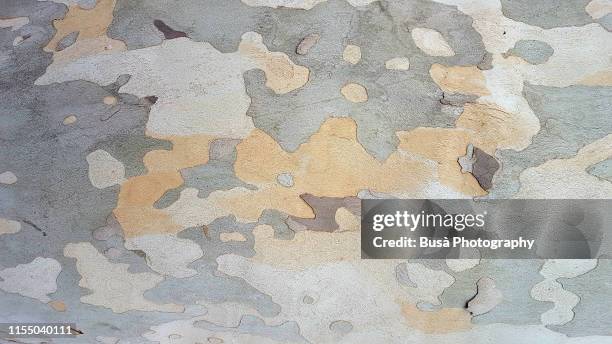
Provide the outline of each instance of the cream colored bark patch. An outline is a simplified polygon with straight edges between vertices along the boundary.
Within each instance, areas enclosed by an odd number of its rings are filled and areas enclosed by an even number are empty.
[[[21,223],[17,221],[9,220],[4,218],[0,218],[0,235],[7,234],[11,234],[19,232],[21,229]]]
[[[573,278],[581,275],[593,269],[597,266],[597,259],[550,259],[545,262],[540,271],[540,274],[545,277],[545,280],[535,285],[531,291],[531,296],[535,299],[541,301],[552,302],[555,306],[541,315],[541,320],[544,325],[562,325],[572,320],[574,316],[572,309],[577,305],[580,299],[578,296],[564,289],[562,285],[556,280],[559,278]]]
[[[243,242],[247,240],[244,236],[244,235],[238,232],[232,232],[228,233],[224,232],[220,234],[220,240],[223,242],[229,242],[234,241]]]
[[[128,270],[129,264],[112,264],[88,242],[70,243],[64,247],[64,256],[77,259],[76,266],[77,270],[82,277],[78,286],[91,290],[90,294],[81,297],[81,301],[85,303],[109,308],[116,313],[121,313],[131,310],[171,312],[180,312],[184,310],[182,306],[174,304],[157,304],[145,299],[143,293],[148,290],[153,288],[162,281],[163,277],[156,274],[146,272],[140,273],[130,273]]]
[[[354,103],[359,103],[366,102],[368,99],[367,91],[366,88],[359,84],[355,83],[349,83],[341,88],[341,94],[348,100]]]
[[[14,173],[10,171],[7,171],[0,174],[0,184],[13,184],[17,182],[17,178]]]
[[[386,61],[385,64],[386,69],[393,70],[398,70],[402,71],[409,70],[410,64],[409,59],[405,57],[395,57],[397,58],[393,58]]]
[[[375,337],[374,342],[392,343],[391,337],[406,335],[406,325],[403,320],[400,304],[411,302],[410,297],[395,281],[393,261],[353,260],[332,262],[320,264],[303,269],[290,268],[286,269],[255,262],[244,257],[232,254],[217,257],[218,271],[241,278],[258,290],[270,296],[274,302],[280,305],[280,313],[276,318],[295,321],[299,324],[300,334],[310,343],[336,343],[338,338],[327,330],[334,321],[341,320],[352,323],[353,328],[350,339],[343,341],[347,343],[361,342],[361,338],[371,338],[372,329],[376,329],[383,334]]]
[[[441,56],[446,57],[453,56],[456,54],[453,50],[449,45],[441,34],[437,31],[431,29],[425,28],[415,28],[411,31],[411,35],[417,47],[427,54],[433,56]]]
[[[172,234],[157,234],[155,235],[144,235],[126,239],[125,247],[130,250],[140,250],[146,253],[147,259],[147,264],[155,271],[161,274],[181,278],[189,277],[198,274],[196,270],[187,267],[189,264],[203,256],[203,252],[200,246],[191,240],[180,238]]]
[[[95,188],[103,189],[114,185],[123,183],[125,180],[125,170],[124,165],[113,157],[107,152],[103,150],[97,150],[87,155],[86,159],[89,165],[88,173],[90,181]]]
[[[16,293],[26,297],[33,298],[45,303],[50,301],[48,294],[54,293],[57,289],[56,280],[62,268],[59,262],[51,258],[36,257],[31,263],[17,265],[16,267],[5,269],[0,271],[0,289],[10,293]]]
[[[267,225],[259,225],[253,231],[255,242],[254,250],[256,254],[252,259],[257,262],[272,266],[293,270],[298,270],[328,262],[359,259],[360,246],[360,233],[356,231],[336,232],[327,232],[305,231],[297,232],[292,240],[274,239],[274,229]],[[297,256],[296,252],[301,252]]]
[[[521,187],[514,198],[538,198],[561,199],[565,198],[592,199],[608,199],[612,193],[612,184],[608,181],[589,174],[586,169],[594,164],[612,157],[612,134],[582,148],[574,157],[567,159],[558,159],[550,160],[538,166],[526,169],[519,175]]]
[[[348,44],[345,48],[343,52],[343,59],[347,62],[348,62],[354,65],[358,63],[361,59],[361,50],[359,46]]]

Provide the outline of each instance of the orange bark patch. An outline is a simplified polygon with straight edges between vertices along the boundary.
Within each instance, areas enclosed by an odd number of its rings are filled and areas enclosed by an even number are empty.
[[[115,0],[99,0],[93,9],[83,9],[78,6],[70,6],[66,15],[63,19],[55,20],[53,24],[57,31],[55,35],[44,49],[50,51],[56,50],[58,42],[68,34],[77,31],[79,32],[78,40],[83,39],[97,38],[106,35],[107,28],[111,24],[113,17],[113,11],[115,4]]]
[[[56,311],[61,312],[65,312],[67,308],[64,302],[57,300],[53,300],[55,301],[50,301],[48,304]]]
[[[612,85],[612,70],[605,70],[590,75],[581,80],[578,84],[589,86],[608,86]]]
[[[402,313],[409,326],[425,333],[430,334],[439,334],[467,330],[472,327],[470,314],[466,310],[458,308],[444,308],[433,311],[423,311],[418,309],[415,305],[409,304],[402,304]]]
[[[472,94],[475,95],[482,96],[490,94],[486,86],[484,75],[477,67],[473,66],[468,67],[458,66],[449,67],[438,64],[432,64],[430,71],[430,75],[434,81],[438,84],[443,91],[450,93]]]
[[[53,24],[57,31],[53,38],[48,43],[44,50],[53,52],[53,65],[66,63],[76,60],[81,57],[104,53],[119,51],[123,51],[127,49],[125,43],[119,40],[112,39],[107,36],[107,30],[113,19],[113,11],[116,0],[99,0],[93,9],[83,9],[78,6],[70,6],[66,15],[63,19],[55,20]],[[58,44],[64,37],[73,32],[79,32],[75,43],[63,50],[57,51]]]
[[[378,161],[366,151],[357,140],[355,122],[348,118],[331,118],[326,121],[316,133],[293,153],[285,152],[271,137],[259,130],[255,130],[237,146],[236,175],[245,182],[258,185],[260,189],[247,199],[242,195],[232,200],[240,208],[250,207],[251,212],[257,207],[274,207],[291,215],[302,217],[314,217],[312,211],[298,196],[302,194],[309,193],[317,196],[336,197],[354,196],[363,189],[388,193],[403,193],[417,195],[439,176],[442,183],[455,190],[470,195],[481,195],[485,194],[473,177],[460,173],[457,157],[464,155],[468,139],[466,132],[450,129],[430,129],[422,128],[407,132],[398,133],[401,142],[396,152],[392,153],[385,162]],[[278,184],[275,179],[279,173],[292,173],[295,184],[289,188]]]
[[[179,171],[184,168],[205,164],[209,157],[209,145],[213,138],[205,135],[196,135],[187,137],[165,137],[173,143],[173,149],[169,151],[163,150],[157,150],[147,153],[144,158],[144,163],[149,173],[141,176],[132,177],[122,184],[114,214],[121,225],[126,237],[132,237],[144,234],[155,233],[177,233],[181,228],[172,222],[167,213],[162,210],[154,208],[153,204],[163,196],[166,191],[182,185],[183,181]]]

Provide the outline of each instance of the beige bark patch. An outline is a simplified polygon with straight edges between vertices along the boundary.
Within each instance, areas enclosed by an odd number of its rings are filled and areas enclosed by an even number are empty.
[[[19,232],[21,229],[21,223],[17,221],[9,220],[4,218],[0,218],[0,235],[7,234],[11,234]]]
[[[359,103],[366,102],[368,99],[367,91],[366,88],[359,84],[355,83],[348,83],[341,88],[341,94],[348,100],[354,103]]]
[[[66,117],[65,117],[62,123],[65,125],[69,125],[75,123],[77,121],[77,117],[73,115],[71,115]]]
[[[118,102],[117,101],[116,97],[112,96],[107,96],[103,98],[103,103],[107,105],[114,105]]]
[[[127,50],[127,47],[125,43],[119,40],[111,39],[105,35],[97,38],[81,39],[77,38],[76,42],[70,46],[60,51],[55,51],[53,54],[53,61],[52,66],[56,67],[57,66],[66,64],[72,61],[78,60],[79,58],[101,54],[109,54]]]
[[[449,45],[441,34],[437,31],[431,29],[425,28],[415,28],[411,31],[411,35],[417,47],[427,54],[433,56],[437,56],[448,57],[456,55],[453,50]]]
[[[78,286],[91,290],[90,294],[81,297],[81,302],[108,308],[117,314],[132,310],[171,312],[182,312],[184,307],[174,304],[157,304],[145,299],[143,293],[159,284],[164,278],[159,275],[147,272],[139,273],[130,273],[128,269],[129,265],[121,263],[117,264],[110,263],[106,257],[101,254],[89,242],[71,243],[64,247],[64,256],[77,259],[76,266],[77,270],[82,277]]]
[[[605,70],[590,75],[581,80],[579,83],[580,84],[588,86],[612,86],[612,70]]]
[[[53,300],[48,303],[55,311],[61,312],[65,312],[67,308],[65,303],[61,301],[57,300]]]
[[[468,103],[464,105],[464,110],[455,123],[456,127],[468,130],[472,138],[472,144],[481,149],[490,155],[494,155],[496,149],[520,149],[531,142],[533,130],[532,126],[522,121],[517,119],[515,114],[503,110],[495,105],[487,104]]]
[[[91,9],[84,9],[75,4],[68,4],[68,11],[64,18],[56,20],[52,23],[56,29],[56,33],[44,49],[53,52],[53,65],[61,65],[85,56],[89,56],[97,54],[124,51],[128,48],[122,41],[112,39],[107,36],[107,28],[111,24],[113,17],[113,11],[116,0],[98,0],[95,7]],[[61,39],[72,32],[79,32],[77,39],[74,44],[60,51],[56,51],[59,43]]]
[[[276,94],[284,94],[303,86],[308,80],[309,76],[309,72],[308,68],[294,64],[285,53],[277,52],[270,52],[263,43],[262,36],[254,32],[248,32],[243,35],[239,48],[239,53],[253,60],[259,69],[263,70],[266,76],[266,86],[273,90]]]
[[[484,96],[490,94],[486,86],[484,74],[475,66],[464,67],[460,66],[452,66],[448,67],[440,64],[433,64],[430,69],[430,75],[436,84],[438,84],[442,90],[448,93],[452,93],[471,94],[480,96]]]
[[[410,64],[409,59],[405,57],[395,57],[397,58],[393,58],[386,61],[385,64],[386,69],[393,70],[398,70],[402,71],[409,70]]]
[[[343,52],[343,58],[345,61],[350,63],[354,65],[358,63],[361,59],[361,50],[359,46],[348,44],[345,48]]]
[[[472,327],[470,314],[466,310],[457,308],[444,308],[433,311],[424,311],[420,310],[415,306],[411,304],[405,304],[401,307],[406,323],[411,327],[428,334],[439,334],[455,332],[464,330],[468,330]]]
[[[224,232],[220,234],[220,240],[223,242],[227,242],[234,241],[243,242],[247,240],[244,236],[244,235],[238,232],[232,232],[228,233]]]
[[[603,17],[609,13],[612,13],[612,1],[608,0],[593,0],[586,6],[585,11],[594,19],[599,19]]]
[[[457,162],[457,158],[465,154],[465,148],[470,142],[475,140],[471,133],[467,131],[454,129],[430,128],[417,128],[408,132],[398,132],[397,134],[400,139],[400,146],[405,151],[410,152],[416,155],[436,162],[437,166],[437,180],[443,185],[448,186],[462,194],[485,195],[486,193],[480,186],[475,178],[469,174],[461,173],[460,167]]]
[[[79,36],[76,40],[97,38],[105,35],[108,27],[112,21],[113,17],[113,9],[115,5],[115,0],[98,0],[95,7],[90,10],[81,8],[77,5],[69,6],[69,9],[64,18],[53,21],[53,25],[57,31],[55,35],[49,42],[45,48],[46,51],[55,51],[59,42],[65,36],[73,32],[79,32]]]
[[[341,207],[336,212],[335,216],[335,220],[339,227],[338,231],[360,231],[361,225],[360,218],[352,213],[347,208]]]

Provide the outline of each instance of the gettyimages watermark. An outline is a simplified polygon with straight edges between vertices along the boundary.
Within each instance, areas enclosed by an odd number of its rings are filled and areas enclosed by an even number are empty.
[[[362,259],[407,258],[447,258],[500,258],[579,259],[612,258],[612,244],[610,238],[612,231],[612,200],[469,200],[465,199],[449,200],[386,200],[362,200],[361,237]]]

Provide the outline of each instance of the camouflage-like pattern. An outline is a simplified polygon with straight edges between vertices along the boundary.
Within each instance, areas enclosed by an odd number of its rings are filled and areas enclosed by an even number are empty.
[[[185,0],[0,0],[0,323],[73,322],[82,333],[73,339],[9,339],[0,332],[1,343],[203,344],[224,343],[612,343],[612,273],[610,260],[418,260],[365,261],[360,259],[359,198],[612,198],[612,2],[608,0]]]

